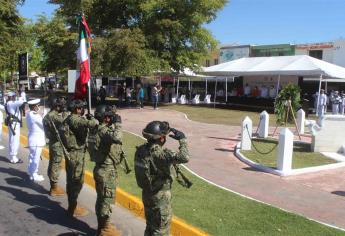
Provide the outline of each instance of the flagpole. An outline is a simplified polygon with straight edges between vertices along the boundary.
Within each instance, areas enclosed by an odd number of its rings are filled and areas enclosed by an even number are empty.
[[[90,53],[89,56],[89,64],[90,78],[88,82],[88,114],[91,114],[91,78],[92,80],[91,71],[91,62]]]

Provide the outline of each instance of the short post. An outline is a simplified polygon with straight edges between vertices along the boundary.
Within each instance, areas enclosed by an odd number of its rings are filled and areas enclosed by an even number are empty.
[[[242,122],[241,139],[241,150],[251,150],[251,146],[252,130],[252,121],[247,115]]]
[[[299,131],[300,134],[304,134],[305,122],[305,113],[303,109],[299,109],[297,112],[297,127]]]
[[[284,173],[287,173],[291,171],[292,167],[292,163],[293,145],[293,134],[288,128],[284,128],[280,133],[279,136],[278,153],[277,168]]]
[[[266,138],[268,137],[269,121],[269,114],[265,111],[264,111],[260,113],[260,118],[259,127],[258,136],[261,138]]]

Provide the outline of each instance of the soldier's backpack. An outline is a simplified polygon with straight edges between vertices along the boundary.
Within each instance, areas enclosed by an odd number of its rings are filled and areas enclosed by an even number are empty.
[[[62,141],[65,148],[69,151],[78,147],[76,137],[72,130],[71,131],[70,126],[69,124],[71,116],[69,115],[63,122],[61,126],[59,128],[59,132],[61,140]]]
[[[135,175],[137,184],[140,188],[154,192],[159,191],[165,182],[165,178],[161,178],[163,175],[157,168],[154,163],[153,158],[150,154],[149,147],[148,149],[147,144],[137,147],[137,150],[135,154],[135,164],[134,162],[135,168]]]
[[[99,135],[97,135],[98,131],[98,130],[97,126],[96,128],[90,129],[88,134],[87,141],[87,145],[88,149],[91,159],[91,161],[95,161],[94,162],[98,161],[96,157],[100,155],[99,154],[100,150],[99,149],[101,140],[100,139]]]

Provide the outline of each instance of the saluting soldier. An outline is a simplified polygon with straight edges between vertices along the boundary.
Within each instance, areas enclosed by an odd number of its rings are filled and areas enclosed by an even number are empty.
[[[38,113],[40,108],[39,107],[40,99],[35,99],[28,102],[30,110],[27,115],[26,119],[28,131],[28,136],[29,152],[30,150],[28,161],[29,159],[28,172],[31,180],[39,182],[44,180],[44,177],[38,173],[39,164],[41,155],[42,149],[45,145],[45,135],[43,125],[43,120],[42,115]]]
[[[77,204],[77,199],[80,192],[82,188],[84,180],[84,174],[85,158],[87,154],[86,145],[86,139],[89,128],[93,128],[98,125],[99,122],[91,116],[89,114],[86,119],[83,117],[85,104],[82,100],[73,100],[70,105],[70,109],[72,113],[67,117],[63,123],[63,129],[61,129],[61,136],[64,141],[64,145],[70,155],[66,159],[66,164],[67,184],[66,188],[68,197],[68,213],[72,216],[84,216],[88,214],[87,209],[78,205]]]
[[[8,95],[8,100],[5,106],[5,110],[7,115],[6,120],[6,124],[8,125],[9,131],[9,158],[10,162],[14,164],[19,163],[24,163],[21,159],[17,157],[20,141],[20,131],[21,115],[20,108],[24,103],[24,99],[23,101],[20,97],[18,101],[17,99],[16,101],[16,93],[14,92],[9,92]]]
[[[186,163],[189,161],[189,154],[187,144],[187,140],[183,132],[170,128],[168,122],[155,121],[151,121],[142,132],[143,136],[147,139],[148,142],[138,147],[135,156],[135,170],[136,180],[139,187],[142,188],[142,198],[144,205],[146,223],[145,236],[158,235],[169,235],[171,221],[172,217],[171,200],[171,188],[173,180],[173,164]],[[163,147],[166,141],[166,137],[171,131],[172,133],[171,137],[179,141],[179,152],[174,152]]]
[[[88,141],[88,146],[91,158],[96,164],[93,172],[96,185],[97,199],[95,208],[98,224],[97,235],[102,236],[112,236],[118,234],[114,226],[110,224],[110,218],[112,211],[111,205],[114,201],[116,188],[117,178],[118,175],[116,166],[120,163],[122,148],[121,149],[122,142],[121,117],[113,112],[113,107],[106,105],[98,105],[95,111],[95,118],[99,121],[100,125],[90,131]]]
[[[65,192],[62,187],[58,186],[58,181],[61,169],[61,164],[64,156],[62,144],[59,140],[58,135],[59,135],[58,130],[61,127],[64,120],[68,115],[64,108],[65,106],[65,99],[57,98],[52,100],[51,109],[43,119],[44,128],[46,136],[49,140],[49,162],[48,169],[47,173],[50,181],[50,190],[49,194],[52,196],[64,196]]]

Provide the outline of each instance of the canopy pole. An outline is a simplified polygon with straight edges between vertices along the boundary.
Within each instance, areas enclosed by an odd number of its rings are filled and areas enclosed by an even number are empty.
[[[191,95],[191,90],[190,77],[188,80],[188,92],[189,100]],[[187,95],[187,94],[186,93],[186,95]]]
[[[216,80],[215,87],[214,100],[214,109],[216,105],[216,98],[217,94],[216,96],[217,90],[217,77]]]
[[[318,116],[319,112],[318,113],[319,108],[320,98],[321,96],[320,95],[321,89],[322,75],[321,73],[319,83],[318,96],[317,105],[316,112],[316,116]]]
[[[228,100],[228,86],[227,85],[228,79],[227,76],[225,82],[226,80],[225,84],[226,82],[225,86],[225,90],[226,96],[225,95],[226,101],[227,104]]]
[[[280,73],[278,76],[277,86],[276,91],[276,96],[278,96],[280,84]]]
[[[177,83],[176,94],[176,98],[180,97],[179,96],[179,77],[177,77]]]
[[[208,85],[208,79],[206,78],[205,91],[205,97],[207,95]]]

